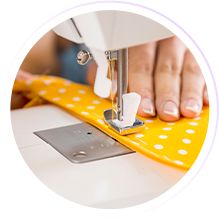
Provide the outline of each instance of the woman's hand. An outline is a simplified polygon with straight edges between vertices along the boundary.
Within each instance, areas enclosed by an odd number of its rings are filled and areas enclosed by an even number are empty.
[[[176,36],[156,42],[154,42],[130,48],[129,51],[129,92],[137,92],[142,97],[138,112],[139,116],[148,117],[154,116],[157,114],[163,121],[175,121],[179,119],[180,115],[190,118],[198,116],[202,110],[203,104],[209,105],[207,91],[204,79],[200,69],[196,61],[191,53]]]
[[[22,107],[28,102],[30,101],[21,93],[17,92],[13,92],[11,98],[11,109],[17,109]],[[27,82],[27,83],[37,77],[39,76],[35,75],[34,75],[28,72],[24,71],[20,69],[17,74],[16,79],[17,80],[23,80]]]

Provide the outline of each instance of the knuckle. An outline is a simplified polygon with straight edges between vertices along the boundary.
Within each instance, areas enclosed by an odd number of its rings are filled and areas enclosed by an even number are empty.
[[[151,63],[147,62],[146,64],[145,62],[144,68],[146,72],[146,74],[151,75],[152,75],[153,71],[153,65]]]
[[[158,98],[165,99],[174,99],[179,97],[179,87],[174,86],[171,84],[160,84],[156,85],[155,83],[156,93],[158,96]]]
[[[139,63],[141,62],[137,63],[133,64],[135,65],[129,65],[129,70],[131,74],[138,75],[143,75],[141,74],[146,75],[144,74],[149,75],[151,76],[153,72],[153,64],[149,62],[144,63],[146,62]]]
[[[199,65],[195,63],[191,64],[193,63],[188,63],[190,64],[185,65],[184,70],[185,71],[190,74],[199,75],[201,74],[201,71]]]
[[[175,63],[170,64],[166,63],[163,63],[158,67],[157,72],[159,74],[169,74],[175,76],[179,76],[181,72],[181,66]]]
[[[144,92],[145,95],[147,96],[151,96],[153,93],[153,89],[150,87],[145,87]]]

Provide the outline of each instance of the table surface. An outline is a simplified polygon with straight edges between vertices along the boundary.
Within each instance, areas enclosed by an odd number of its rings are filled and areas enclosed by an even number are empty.
[[[12,119],[12,123],[15,139],[23,158],[34,173],[42,182],[58,194],[68,199],[81,204],[101,208],[117,208],[126,207],[146,202],[158,196],[173,186],[185,173],[181,170],[166,165],[136,153],[80,164],[74,164],[69,161],[45,142],[32,133],[36,131],[69,125],[80,123],[81,121],[57,107],[52,105],[44,105],[25,109],[15,110],[11,112]]]

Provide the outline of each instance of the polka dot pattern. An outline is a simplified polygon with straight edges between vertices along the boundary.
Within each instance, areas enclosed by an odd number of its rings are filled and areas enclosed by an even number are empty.
[[[79,92],[77,93],[81,94],[85,94],[86,92],[86,91],[81,89],[77,91]]]
[[[60,88],[59,90],[58,88],[58,93],[62,94],[66,92],[66,89],[64,88]]]
[[[92,110],[96,109],[95,108],[95,106],[88,106],[87,109]]]
[[[153,123],[153,120],[147,119],[146,118],[145,123]]]
[[[199,124],[196,122],[189,122],[189,125],[193,126],[197,126]]]
[[[14,90],[17,91],[31,92],[33,99],[41,97],[42,100],[49,102],[69,111],[73,114],[79,117],[86,122],[90,123],[128,147],[145,155],[154,158],[157,160],[176,166],[183,169],[189,169],[198,155],[202,147],[206,134],[208,123],[208,116],[209,110],[205,107],[200,116],[193,119],[182,118],[176,122],[164,122],[156,118],[144,119],[146,118],[141,118],[145,123],[145,127],[140,132],[125,136],[121,136],[107,126],[104,121],[103,114],[104,110],[111,108],[111,102],[106,99],[102,99],[95,95],[92,88],[88,86],[74,83],[57,77],[43,76],[33,80],[31,84],[27,84],[21,81],[15,83]]]
[[[72,100],[78,102],[80,101],[80,97],[73,97]]]
[[[191,140],[187,138],[183,138],[182,141],[184,144],[190,144],[191,142]]]
[[[177,151],[179,152],[178,153],[182,155],[186,155],[188,153],[187,150],[181,149]]]
[[[164,127],[162,130],[169,131],[173,129],[170,127]]]
[[[195,132],[196,131],[192,129],[188,129],[187,128],[186,133],[190,134],[194,134]]]
[[[136,134],[135,136],[136,138],[140,138],[144,137],[144,134]]]
[[[99,104],[102,103],[98,100],[93,100],[92,103],[95,104]]]
[[[159,135],[159,138],[162,139],[167,139],[169,137],[166,135]]]
[[[183,165],[183,162],[180,160],[174,160],[174,163],[178,165]]]
[[[85,111],[82,111],[81,114],[84,115],[89,115],[89,113]]]
[[[75,107],[74,106],[73,104],[66,104],[66,107],[71,108]]]
[[[56,101],[54,102],[59,101],[62,99],[59,97],[55,97],[51,99],[53,100],[51,101]]]
[[[44,95],[46,94],[46,90],[40,90],[38,93],[38,94],[43,96]]]
[[[45,80],[42,82],[46,85],[51,85],[52,81],[53,80],[47,79],[49,80]]]
[[[155,144],[154,147],[155,149],[159,150],[163,149],[163,145],[159,144]]]

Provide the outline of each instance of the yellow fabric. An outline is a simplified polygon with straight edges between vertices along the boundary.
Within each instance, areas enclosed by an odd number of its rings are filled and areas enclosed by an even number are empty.
[[[194,119],[189,119],[183,118],[174,123],[163,122],[157,118],[149,119],[140,118],[145,122],[145,127],[141,132],[125,136],[121,136],[110,129],[103,121],[103,111],[111,108],[111,102],[105,99],[101,99],[93,93],[93,89],[89,86],[77,84],[57,77],[43,76],[33,80],[30,84],[23,81],[15,82],[13,91],[21,91],[32,100],[26,107],[42,103],[42,99],[61,107],[74,115],[91,124],[97,127],[131,149],[142,154],[174,166],[185,169],[189,169],[198,155],[202,147],[206,134],[208,123],[208,116],[209,112],[206,106],[200,116]]]

